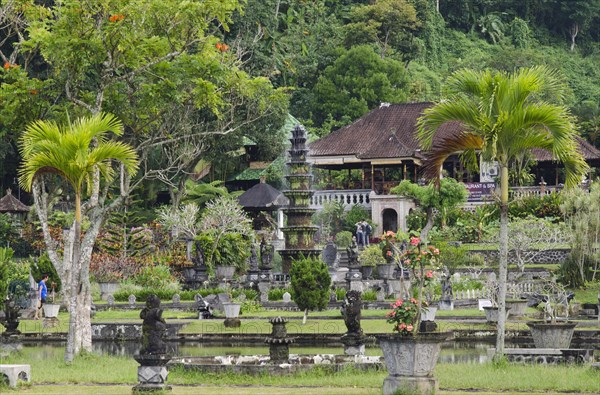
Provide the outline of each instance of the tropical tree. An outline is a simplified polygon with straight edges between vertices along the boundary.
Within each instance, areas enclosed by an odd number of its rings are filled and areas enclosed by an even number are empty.
[[[137,155],[133,148],[121,142],[110,140],[110,134],[119,135],[123,134],[123,124],[111,114],[99,113],[89,117],[83,117],[63,127],[49,120],[33,122],[27,127],[20,140],[20,151],[23,161],[19,169],[19,183],[24,190],[33,192],[36,210],[41,223],[49,256],[64,285],[70,317],[65,361],[70,363],[81,350],[91,351],[91,327],[90,314],[91,300],[89,270],[92,249],[102,223],[107,213],[118,206],[127,193],[125,172],[131,175],[137,171],[138,163]],[[75,216],[62,252],[57,247],[50,234],[48,223],[48,208],[43,176],[56,174],[68,182],[75,192]],[[101,193],[101,188],[106,192],[116,172],[112,165],[116,161],[121,163],[121,196],[108,203],[106,195]],[[82,234],[82,214],[85,210],[92,225]],[[90,193],[88,201],[82,204],[85,185]]]
[[[428,150],[425,173],[428,178],[439,180],[442,162],[450,155],[461,151],[462,160],[477,166],[477,153],[486,161],[497,161],[501,170],[500,179],[499,292],[499,319],[497,329],[496,358],[502,357],[504,350],[506,288],[507,284],[509,164],[526,150],[541,149],[550,151],[555,159],[563,163],[565,170],[567,187],[576,186],[587,169],[587,164],[577,149],[575,128],[568,110],[558,103],[551,103],[548,98],[562,98],[564,87],[556,73],[543,66],[516,70],[512,73],[485,71],[459,70],[448,79],[448,98],[426,110],[418,122],[418,137],[424,149]],[[449,136],[437,136],[438,129],[447,122],[460,122],[463,126],[462,133]]]
[[[415,184],[408,180],[404,180],[397,186],[391,189],[391,193],[412,198],[416,200],[417,204],[424,208],[426,212],[427,218],[426,224],[421,231],[420,236],[422,240],[427,241],[429,232],[432,228],[434,223],[434,210],[438,210],[441,217],[441,226],[444,227],[446,223],[448,212],[459,205],[467,202],[468,192],[465,186],[454,179],[450,178],[442,178],[439,183],[438,188],[435,188],[433,184],[422,186]]]

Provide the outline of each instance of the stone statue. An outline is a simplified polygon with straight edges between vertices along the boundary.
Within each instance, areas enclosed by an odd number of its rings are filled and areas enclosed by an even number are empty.
[[[251,254],[249,258],[249,270],[252,271],[257,271],[258,269],[258,255],[257,248],[255,243],[251,243]]]
[[[351,267],[357,267],[359,266],[358,261],[358,249],[355,238],[354,236],[351,243],[347,248],[348,266]]]
[[[160,300],[156,295],[152,294],[148,296],[145,308],[140,312],[140,316],[143,320],[142,329],[142,349],[139,353],[143,355],[148,354],[162,354],[166,353],[166,345],[163,340],[166,329],[166,323],[162,316],[162,310],[160,307]]]
[[[196,240],[194,244],[194,252],[192,257],[191,260],[194,264],[197,267],[201,267],[205,265],[205,261],[204,254],[200,241]]]
[[[361,328],[361,311],[362,303],[361,292],[355,290],[351,290],[346,293],[341,309],[345,324],[348,330],[348,334],[361,335],[363,332]]]
[[[453,292],[450,275],[448,268],[444,266],[442,275],[441,276],[441,290],[442,294],[441,296],[441,300],[446,301],[452,301],[453,299]]]
[[[19,313],[20,309],[17,303],[16,303],[14,295],[8,295],[5,301],[5,307],[4,311],[5,315],[2,325],[6,327],[6,331],[2,334],[7,336],[21,333],[17,329],[19,322]]]
[[[273,260],[274,252],[274,246],[267,243],[264,238],[263,238],[260,245],[261,261],[262,265],[261,268],[269,269],[271,266]]]

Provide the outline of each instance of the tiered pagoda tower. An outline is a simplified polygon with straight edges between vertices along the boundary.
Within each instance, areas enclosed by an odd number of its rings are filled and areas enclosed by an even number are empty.
[[[291,148],[288,152],[290,160],[286,164],[288,171],[287,180],[289,189],[282,192],[289,200],[289,205],[282,210],[287,218],[286,226],[281,229],[284,234],[285,242],[285,249],[278,251],[283,258],[282,269],[283,273],[289,273],[292,260],[303,257],[318,257],[322,251],[314,248],[314,237],[319,227],[311,225],[311,218],[316,210],[309,208],[310,200],[315,191],[311,190],[312,180],[310,166],[306,160],[308,150],[306,146],[306,131],[302,126],[296,125],[292,131]]]

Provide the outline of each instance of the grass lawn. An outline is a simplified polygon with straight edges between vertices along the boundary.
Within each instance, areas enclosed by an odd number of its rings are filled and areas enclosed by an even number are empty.
[[[586,366],[573,366],[510,365],[495,367],[491,364],[455,364],[439,363],[434,376],[439,380],[440,394],[458,394],[475,392],[479,394],[514,394],[559,393],[597,394],[600,390],[600,374]],[[277,394],[380,394],[386,371],[360,371],[350,368],[334,374],[325,368],[291,376],[215,374],[191,372],[175,368],[170,371],[168,382],[174,387],[172,394],[234,394],[238,395],[271,393]],[[43,352],[26,349],[19,353],[0,359],[0,363],[29,363],[32,370],[32,385],[21,387],[15,391],[0,387],[0,393],[31,394],[131,394],[131,388],[136,382],[138,364],[131,358],[90,354],[76,358],[72,365],[67,365],[62,361],[63,350],[49,347]]]
[[[238,328],[225,328],[221,318],[206,320],[198,320],[196,314],[192,312],[165,310],[162,316],[169,322],[179,322],[187,324],[180,332],[186,334],[216,333],[245,334],[269,334],[272,328],[268,318],[280,316],[290,319],[287,326],[289,334],[341,334],[347,331],[339,310],[318,311],[309,313],[307,324],[302,325],[301,320],[304,313],[297,311],[267,311],[251,312],[251,318],[246,318],[242,315],[242,326]],[[495,327],[483,322],[485,314],[477,309],[457,309],[450,311],[438,311],[437,316],[445,319],[436,320],[441,331],[464,329],[477,330],[495,330]],[[362,311],[363,317],[368,318],[362,320],[361,325],[365,333],[388,333],[391,325],[386,322],[385,315],[388,310],[372,309]],[[138,310],[107,310],[98,312],[92,322],[141,323]],[[60,326],[53,328],[42,328],[41,321],[22,320],[18,329],[24,333],[66,333],[68,329],[68,314],[62,311],[59,315]],[[510,320],[507,324],[507,330],[527,330],[526,321],[534,317],[536,309],[528,309],[529,318],[524,318],[517,321]],[[461,321],[460,319],[453,320],[452,317],[465,317],[478,318],[478,322]]]

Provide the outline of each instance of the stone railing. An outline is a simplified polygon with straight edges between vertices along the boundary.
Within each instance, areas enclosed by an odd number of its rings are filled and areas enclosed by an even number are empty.
[[[552,194],[561,190],[562,186],[529,186],[525,187],[510,187],[509,194],[511,199],[516,199],[536,196],[539,197]]]
[[[317,209],[322,209],[324,204],[328,202],[333,202],[337,201],[343,203],[345,210],[350,210],[354,205],[358,204],[366,209],[370,209],[371,205],[369,197],[371,190],[369,189],[356,189],[354,190],[328,190],[316,191],[311,198],[310,204],[310,208]]]

